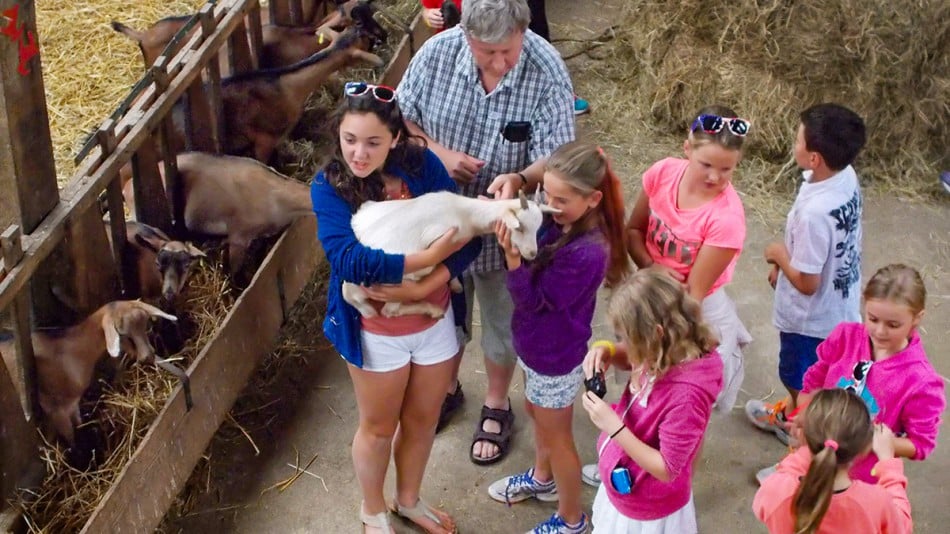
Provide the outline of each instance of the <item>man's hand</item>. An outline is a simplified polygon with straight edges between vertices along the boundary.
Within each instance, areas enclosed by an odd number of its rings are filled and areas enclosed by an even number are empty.
[[[436,30],[441,30],[444,26],[444,20],[440,8],[422,8],[422,15],[424,20],[428,26]]]
[[[492,182],[487,189],[487,193],[497,199],[509,199],[514,198],[524,185],[521,176],[517,173],[508,173],[498,175]]]
[[[779,272],[779,268],[777,264],[772,264],[770,271],[768,275],[768,281],[773,290],[776,288],[777,280]]]
[[[450,176],[457,182],[461,184],[467,184],[473,182],[478,173],[485,164],[485,162],[462,152],[454,151],[448,151],[443,159],[443,162]]]

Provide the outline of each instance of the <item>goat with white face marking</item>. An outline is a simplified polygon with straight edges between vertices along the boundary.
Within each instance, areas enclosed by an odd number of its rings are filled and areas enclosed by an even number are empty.
[[[520,199],[502,200],[475,199],[448,192],[434,192],[410,199],[378,202],[365,202],[353,216],[351,222],[355,235],[363,245],[382,250],[388,253],[408,255],[423,250],[450,228],[459,228],[454,241],[466,242],[476,236],[494,233],[494,222],[501,220],[512,232],[512,243],[518,248],[525,259],[533,259],[537,254],[537,232],[541,225],[544,213],[559,213],[559,211],[535,201],[528,201],[522,192]],[[387,317],[419,313],[441,318],[443,311],[440,307],[425,302],[411,303],[388,302],[382,309],[383,315]],[[345,300],[360,311],[365,318],[377,315],[366,294],[358,285],[344,281],[342,291]],[[432,268],[405,274],[406,279],[416,280],[431,272]]]
[[[73,445],[75,425],[81,424],[79,404],[83,394],[91,383],[96,363],[107,353],[112,357],[119,357],[123,352],[133,355],[139,363],[155,361],[155,351],[147,338],[149,318],[157,317],[177,322],[176,317],[148,304],[138,301],[115,301],[102,306],[80,323],[71,327],[46,329],[31,333],[35,357],[39,404],[57,434]],[[0,353],[12,375],[16,376],[15,355],[11,341],[0,342]]]
[[[163,302],[172,303],[180,292],[188,278],[195,260],[206,257],[205,253],[191,244],[172,239],[159,229],[136,221],[126,221],[127,243],[130,262],[134,265],[138,290],[137,294],[128,294],[126,298],[160,298]]]
[[[178,155],[176,162],[184,193],[184,212],[185,226],[189,232],[206,236],[224,237],[228,245],[228,264],[232,275],[239,272],[244,263],[247,249],[254,240],[277,234],[298,217],[314,215],[308,186],[279,173],[255,159],[233,156],[221,156],[198,152],[186,152]],[[134,185],[130,180],[123,191],[127,206],[134,212]],[[163,166],[159,165],[164,182]]]

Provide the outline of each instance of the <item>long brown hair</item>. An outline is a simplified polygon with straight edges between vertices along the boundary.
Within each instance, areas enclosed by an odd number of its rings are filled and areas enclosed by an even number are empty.
[[[555,173],[581,195],[587,196],[599,190],[602,194],[601,202],[572,225],[569,231],[554,243],[542,249],[535,263],[539,269],[549,263],[555,251],[592,228],[597,226],[607,239],[610,252],[606,279],[609,285],[616,285],[629,273],[630,267],[624,239],[624,212],[622,186],[613,171],[603,150],[595,145],[579,141],[575,141],[560,146],[546,160],[545,171]]]
[[[805,440],[813,455],[813,459],[793,498],[792,509],[796,534],[811,534],[817,531],[829,507],[832,498],[834,482],[839,469],[847,466],[856,458],[869,450],[873,437],[873,424],[866,406],[860,398],[845,389],[822,389],[816,394],[805,411],[803,427]]]
[[[338,133],[343,119],[347,114],[372,114],[378,117],[394,137],[398,137],[396,146],[390,150],[384,165],[384,169],[397,168],[410,175],[418,174],[423,169],[426,144],[424,138],[411,135],[405,125],[401,111],[396,101],[384,102],[378,100],[369,92],[358,96],[345,95],[334,114],[332,131]],[[355,212],[366,200],[379,201],[385,199],[382,175],[383,169],[378,169],[365,178],[360,178],[353,175],[343,157],[338,139],[334,155],[323,169],[324,175],[340,196],[349,204],[351,212]]]
[[[661,376],[673,366],[687,360],[692,360],[712,351],[718,345],[718,340],[709,326],[701,319],[701,305],[687,293],[681,284],[668,275],[651,270],[639,270],[623,282],[613,293],[608,309],[608,316],[615,331],[626,341],[631,365],[657,377]]]

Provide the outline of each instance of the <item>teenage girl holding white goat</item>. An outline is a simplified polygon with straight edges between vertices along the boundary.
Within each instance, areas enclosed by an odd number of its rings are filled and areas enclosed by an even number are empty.
[[[364,201],[408,198],[439,190],[455,191],[455,184],[438,158],[406,130],[393,88],[348,82],[337,116],[340,146],[335,156],[314,179],[311,196],[318,221],[318,235],[331,268],[324,332],[348,364],[359,411],[359,424],[352,447],[354,469],[363,494],[360,516],[364,532],[393,533],[382,491],[391,454],[396,464],[396,495],[390,509],[431,533],[441,534],[455,532],[455,522],[449,515],[420,500],[420,488],[434,437],[441,404],[453,370],[452,358],[459,350],[448,287],[449,278],[456,276],[480,253],[480,239],[463,246],[454,240],[455,229],[448,231],[424,251],[405,255],[388,253],[361,245],[351,226],[351,217]],[[378,301],[427,301],[440,304],[447,313],[440,319],[422,315],[365,318],[343,299],[341,288],[344,281],[367,286],[371,297]],[[417,282],[403,282],[403,274],[434,266],[435,270]],[[385,287],[373,284],[400,284]]]

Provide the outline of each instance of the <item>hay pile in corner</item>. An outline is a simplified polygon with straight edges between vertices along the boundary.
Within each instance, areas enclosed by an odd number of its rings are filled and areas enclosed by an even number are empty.
[[[44,82],[56,170],[60,186],[64,186],[75,170],[73,158],[88,133],[95,130],[112,112],[144,73],[144,63],[137,43],[111,29],[110,21],[117,20],[142,31],[161,18],[194,12],[206,2],[199,0],[41,0],[36,3],[37,26],[39,35]]]
[[[861,175],[914,193],[935,191],[938,171],[950,165],[944,141],[950,136],[950,57],[946,53],[950,36],[950,4],[937,0],[897,3],[886,0],[842,0],[820,3],[744,0],[638,0],[624,3],[624,22],[615,27],[617,37],[611,45],[615,78],[633,86],[638,104],[652,116],[661,128],[681,134],[693,113],[703,105],[716,102],[726,103],[754,122],[748,153],[769,163],[775,172],[788,160],[798,113],[810,104],[826,101],[840,102],[856,110],[868,122],[869,142],[859,162]]]

